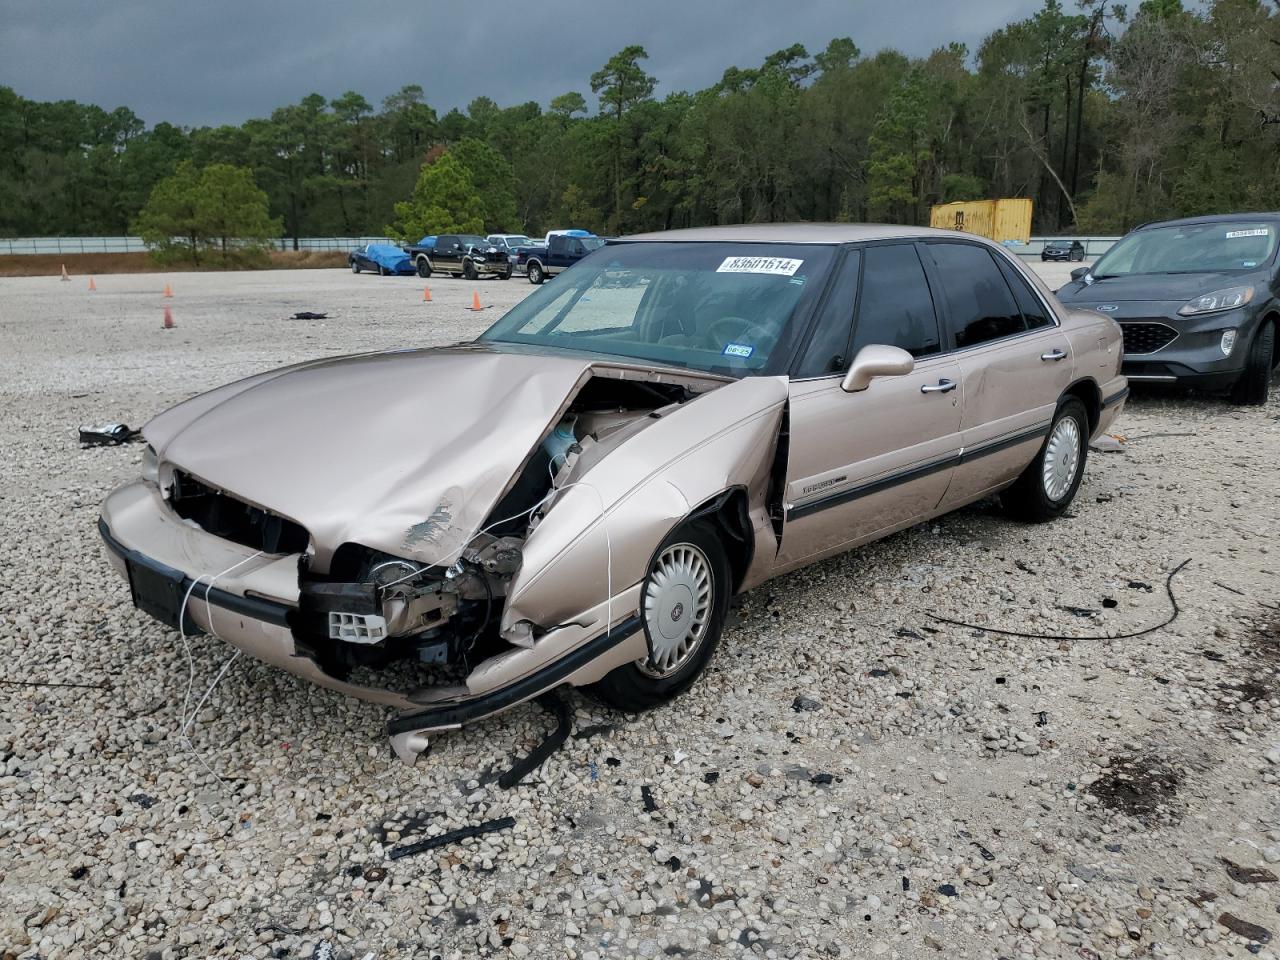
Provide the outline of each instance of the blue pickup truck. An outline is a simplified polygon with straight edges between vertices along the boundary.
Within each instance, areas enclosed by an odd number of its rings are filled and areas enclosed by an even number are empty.
[[[517,261],[517,268],[522,269],[532,284],[539,285],[546,279],[559,273],[604,244],[603,239],[581,230],[550,233],[545,243],[521,249]]]

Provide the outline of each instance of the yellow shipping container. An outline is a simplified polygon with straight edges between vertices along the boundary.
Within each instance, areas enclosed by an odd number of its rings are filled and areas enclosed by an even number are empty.
[[[1032,201],[1028,199],[999,199],[993,200],[959,202],[935,205],[931,210],[930,225],[935,228],[955,230],[977,234],[998,242],[1015,241],[1026,243],[1030,237],[1032,213]]]

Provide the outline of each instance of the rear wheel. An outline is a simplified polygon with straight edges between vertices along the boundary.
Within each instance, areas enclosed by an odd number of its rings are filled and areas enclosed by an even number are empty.
[[[527,273],[530,283],[536,285],[540,285],[545,279],[543,270],[540,264],[535,261],[530,263],[527,268]]]
[[[416,267],[418,276],[423,279],[430,279],[432,272],[431,264],[424,258],[418,260]]]
[[[1088,449],[1089,421],[1084,406],[1078,399],[1068,398],[1060,404],[1040,452],[1015,483],[1001,493],[1001,503],[1011,516],[1029,522],[1043,522],[1056,518],[1065,512],[1074,498],[1081,482]]]
[[[642,620],[650,655],[613,670],[594,686],[595,692],[608,704],[628,712],[639,712],[671,700],[690,687],[705,668],[719,642],[727,612],[731,585],[730,568],[726,553],[713,528],[704,523],[692,522],[683,525],[666,538],[655,554],[642,587]]]
[[[380,266],[378,270],[380,276],[384,277],[389,275],[389,271],[388,268]]]
[[[1256,333],[1250,346],[1245,371],[1232,389],[1231,400],[1238,405],[1264,405],[1267,401],[1275,352],[1276,324],[1271,320],[1265,320]]]

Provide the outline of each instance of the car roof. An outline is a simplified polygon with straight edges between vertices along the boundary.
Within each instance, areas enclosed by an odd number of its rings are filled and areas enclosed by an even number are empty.
[[[976,235],[957,231],[914,226],[879,224],[825,223],[769,223],[693,228],[639,234],[618,238],[622,241],[740,242],[835,244],[875,240],[894,239],[966,238],[994,246],[990,241]]]
[[[1154,227],[1175,226],[1229,222],[1238,222],[1244,220],[1261,220],[1280,221],[1280,210],[1269,212],[1247,212],[1199,216],[1168,220],[1147,222],[1134,229],[1139,230]]]

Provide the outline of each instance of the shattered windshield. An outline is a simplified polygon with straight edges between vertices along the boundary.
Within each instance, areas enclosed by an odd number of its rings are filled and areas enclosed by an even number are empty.
[[[580,350],[740,376],[769,371],[772,356],[785,363],[789,338],[820,292],[835,250],[833,246],[750,243],[626,242],[611,244],[588,255],[549,284],[541,286],[481,336],[481,340]]]
[[[1093,271],[1094,278],[1148,274],[1204,273],[1255,269],[1272,258],[1277,246],[1277,224],[1241,221],[1175,225],[1143,229],[1131,234],[1112,247],[1096,264]]]

